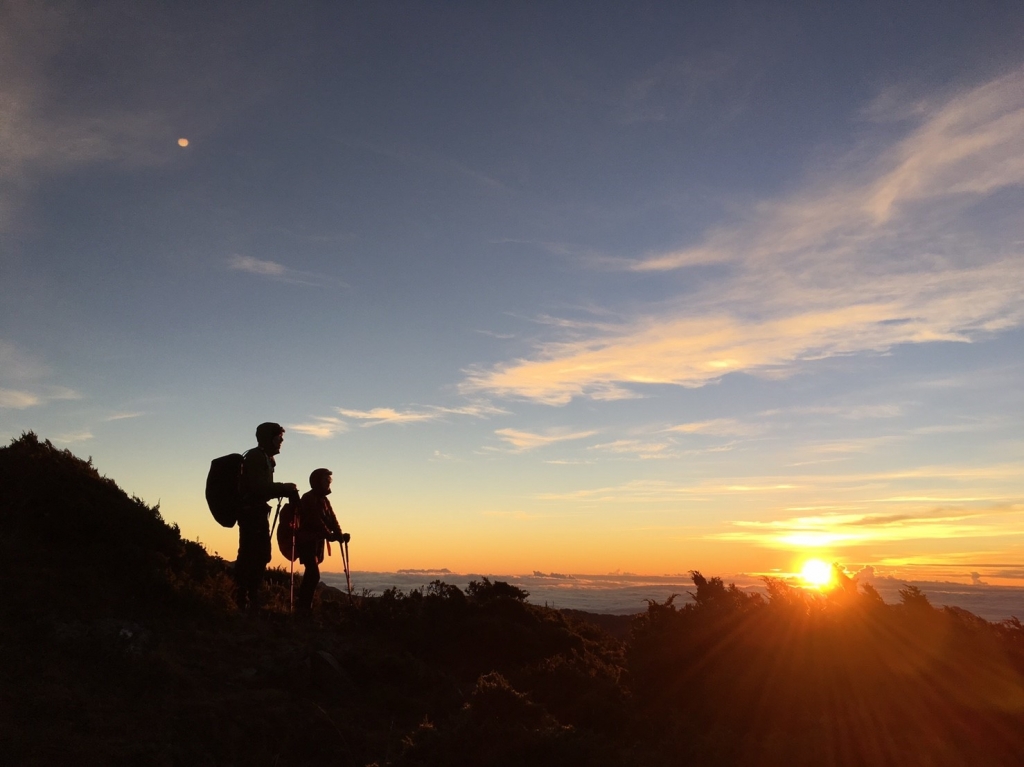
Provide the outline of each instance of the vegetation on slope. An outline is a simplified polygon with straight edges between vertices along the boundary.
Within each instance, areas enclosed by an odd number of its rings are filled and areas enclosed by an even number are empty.
[[[230,603],[230,566],[164,523],[157,509],[129,497],[90,465],[29,433],[0,450],[0,645],[8,662],[0,665],[0,741],[11,764],[279,765],[320,763],[346,765],[775,765],[1018,764],[1024,747],[1024,629],[1016,620],[993,625],[957,608],[937,610],[915,589],[907,588],[896,606],[846,580],[829,596],[814,596],[768,580],[768,597],[752,596],[694,572],[694,603],[652,602],[625,639],[610,636],[583,616],[530,605],[519,588],[483,579],[464,590],[437,580],[424,589],[349,600],[334,589],[320,589],[314,623],[293,622],[287,611],[287,573],[271,571],[266,606],[259,616],[241,616]]]

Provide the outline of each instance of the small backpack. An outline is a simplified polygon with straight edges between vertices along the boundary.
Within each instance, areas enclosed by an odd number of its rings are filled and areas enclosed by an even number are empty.
[[[276,532],[276,536],[278,547],[282,555],[289,561],[295,561],[298,557],[293,548],[293,532],[295,536],[295,546],[302,542],[299,538],[297,526],[298,522],[297,507],[289,501],[280,509],[279,522]]]
[[[206,483],[206,499],[212,515],[220,525],[229,528],[235,526],[242,504],[242,480],[244,468],[244,457],[240,454],[231,454],[214,459],[211,464]]]

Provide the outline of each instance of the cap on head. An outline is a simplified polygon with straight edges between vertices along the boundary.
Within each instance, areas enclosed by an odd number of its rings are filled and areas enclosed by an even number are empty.
[[[309,482],[311,487],[316,487],[318,482],[324,481],[328,477],[332,477],[332,472],[325,468],[317,468],[309,475]]]
[[[259,444],[263,444],[273,439],[286,431],[280,424],[272,422],[263,422],[256,429],[256,437]]]

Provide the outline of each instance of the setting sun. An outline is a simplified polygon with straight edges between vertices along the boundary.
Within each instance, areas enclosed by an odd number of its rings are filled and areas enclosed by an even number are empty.
[[[819,559],[811,559],[804,564],[801,570],[800,577],[807,585],[820,589],[828,587],[833,582],[833,570],[832,566]]]

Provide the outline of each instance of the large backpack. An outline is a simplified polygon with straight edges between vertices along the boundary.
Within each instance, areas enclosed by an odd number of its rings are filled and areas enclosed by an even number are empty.
[[[280,509],[279,522],[276,532],[276,536],[278,547],[282,555],[290,561],[294,561],[298,558],[294,551],[293,544],[293,531],[295,535],[295,544],[302,543],[298,536],[297,521],[297,506],[289,501]]]
[[[230,528],[234,526],[242,506],[242,480],[244,468],[244,457],[240,454],[231,454],[214,459],[211,463],[206,485],[206,500],[214,518],[222,526]]]

